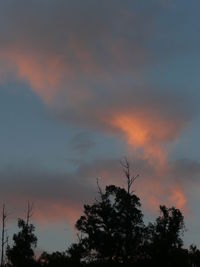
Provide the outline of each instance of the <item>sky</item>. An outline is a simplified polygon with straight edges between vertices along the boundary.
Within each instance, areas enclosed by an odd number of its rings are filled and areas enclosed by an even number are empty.
[[[154,219],[159,213],[159,204],[174,205],[184,213],[186,223],[185,246],[194,243],[200,246],[200,237],[195,233],[199,232],[200,222],[199,194],[200,190],[200,157],[199,148],[200,124],[200,81],[199,77],[200,65],[200,25],[199,16],[200,2],[196,0],[125,0],[121,1],[117,0],[0,0],[0,204],[6,203],[8,218],[7,226],[10,237],[16,229],[17,218],[25,216],[28,201],[34,204],[33,220],[38,236],[38,250],[54,251],[66,249],[69,244],[77,239],[74,224],[83,212],[83,204],[93,202],[97,192],[96,183],[97,177],[102,187],[108,184],[126,186],[120,162],[125,156],[130,161],[132,174],[141,174],[134,186],[135,193],[140,197],[146,219]]]

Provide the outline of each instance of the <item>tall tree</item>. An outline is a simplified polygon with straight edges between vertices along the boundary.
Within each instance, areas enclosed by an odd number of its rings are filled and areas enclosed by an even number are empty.
[[[165,206],[160,206],[160,210],[161,214],[156,220],[156,223],[154,224],[153,241],[154,243],[158,243],[159,245],[160,246],[165,248],[165,249],[182,247],[183,243],[182,236],[183,233],[185,228],[184,223],[184,218],[182,214],[179,209],[174,208],[176,207],[168,208]]]
[[[5,204],[3,204],[2,213],[2,229],[1,244],[1,267],[3,267],[5,262],[4,261],[4,254],[5,246],[8,242],[8,237],[6,235],[6,225],[7,215],[5,207]]]
[[[140,199],[131,191],[131,187],[134,181],[137,177],[135,176],[131,176],[128,162],[123,163],[125,176],[127,179],[127,190],[113,185],[107,186],[104,193],[98,185],[100,198],[93,204],[84,206],[84,215],[80,217],[76,224],[76,228],[83,234],[83,242],[88,251],[88,258],[92,261],[108,262],[123,263],[134,262],[140,253],[140,249],[143,242],[144,229],[143,216],[141,209]]]
[[[150,254],[154,262],[154,266],[176,266],[176,264],[180,264],[181,260],[182,262],[181,266],[187,266],[185,259],[185,253],[182,248],[183,244],[182,236],[185,228],[184,222],[184,218],[180,210],[173,207],[168,209],[166,206],[160,206],[160,216],[157,218],[155,223],[150,225],[149,227],[151,234],[151,244],[150,246],[151,250]]]
[[[28,204],[27,214],[26,219],[26,221],[22,219],[18,219],[18,227],[20,230],[18,233],[13,235],[13,239],[14,243],[12,247],[8,246],[7,250],[7,254],[8,260],[10,265],[14,267],[27,267],[27,266],[31,267],[35,265],[34,252],[34,248],[36,247],[37,243],[37,238],[34,233],[35,229],[34,225],[29,222],[32,213],[32,208],[33,207]]]

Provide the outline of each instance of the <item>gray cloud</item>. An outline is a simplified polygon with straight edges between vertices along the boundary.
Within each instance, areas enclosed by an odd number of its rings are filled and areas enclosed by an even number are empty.
[[[80,163],[76,170],[70,173],[57,172],[51,173],[45,171],[40,168],[23,168],[15,167],[0,169],[0,190],[1,202],[4,201],[13,212],[12,217],[21,215],[28,200],[35,203],[36,213],[41,212],[45,218],[51,218],[56,214],[55,220],[65,219],[67,221],[71,216],[73,220],[76,220],[81,212],[83,204],[92,202],[97,195],[96,179],[103,188],[107,184],[115,184],[126,188],[126,182],[119,159],[101,160],[92,161],[91,163]],[[187,159],[181,160],[171,164],[167,170],[161,174],[155,171],[154,167],[144,160],[135,158],[131,160],[135,163],[131,165],[131,171],[133,175],[139,174],[140,176],[134,185],[134,189],[136,193],[141,199],[145,209],[155,211],[160,203],[179,205],[181,200],[173,198],[174,190],[180,190],[181,194],[186,198],[189,189],[187,185],[191,185],[199,186],[200,168],[199,162],[193,162]],[[72,209],[74,213],[72,216]]]
[[[95,145],[95,143],[89,133],[85,132],[81,132],[73,137],[70,144],[72,149],[73,150],[80,153],[82,155],[90,151]]]
[[[101,1],[101,5],[96,1],[47,1],[22,1],[14,2],[9,0],[0,2],[0,58],[5,63],[5,69],[0,71],[9,73],[9,77],[27,81],[35,92],[43,98],[58,119],[65,121],[69,121],[90,131],[91,128],[116,134],[123,133],[129,143],[132,136],[137,148],[147,148],[147,154],[153,155],[152,150],[156,148],[155,154],[161,154],[164,145],[179,137],[182,132],[195,117],[199,110],[198,106],[199,94],[193,95],[188,92],[188,88],[181,88],[172,81],[170,87],[162,85],[162,80],[158,77],[154,80],[151,76],[152,69],[161,65],[169,64],[174,57],[178,57],[188,52],[188,46],[182,46],[180,55],[177,50],[177,42],[183,42],[188,28],[180,29],[180,24],[173,24],[177,13],[181,21],[185,19],[183,10],[177,11],[177,6],[164,4],[159,1],[150,1],[146,4],[141,4],[141,1],[124,1],[122,6],[121,1]],[[31,196],[32,188],[38,188],[37,193],[39,198],[45,191],[53,199],[58,197],[52,188],[57,188],[60,199],[65,199],[65,180],[63,174],[59,174],[55,183],[54,175],[44,174],[43,178],[41,174],[32,172],[29,185],[25,182],[23,189],[17,184],[10,187],[14,194],[15,189],[27,191]],[[72,148],[84,152],[95,144],[86,137],[78,136],[72,142]],[[69,196],[75,189],[71,183],[79,173],[74,174],[67,174],[70,189]],[[123,121],[123,125],[114,123],[120,116],[128,118],[128,126]],[[81,170],[86,176],[93,173],[90,167],[82,166]],[[141,134],[146,133],[142,141],[136,138],[134,134],[137,130]],[[77,183],[80,192],[88,192],[87,188]],[[23,178],[20,184],[24,182],[26,174],[18,172]],[[192,18],[188,18],[189,28],[192,28]],[[13,185],[11,175],[7,180]],[[96,162],[95,168],[103,169]],[[179,28],[179,34],[177,39],[175,32]],[[109,164],[103,164],[112,172]],[[179,166],[172,167],[178,171]],[[2,185],[9,189],[7,184]],[[13,171],[15,177],[17,171]],[[39,187],[42,180],[41,189]]]
[[[183,182],[186,186],[194,184],[200,182],[200,162],[198,162],[198,161],[186,158],[184,158],[182,159],[176,160],[176,161],[172,163],[171,168],[174,175],[179,182]]]
[[[0,201],[5,202],[9,210],[11,210],[12,218],[22,216],[28,201],[33,202],[35,207],[36,219],[40,220],[41,214],[42,212],[44,218],[58,220],[76,220],[78,217],[85,203],[91,203],[97,195],[97,191],[96,182],[98,177],[100,185],[103,187],[108,184],[118,184],[123,186],[125,182],[120,164],[118,159],[114,159],[110,160],[97,160],[87,164],[85,163],[80,163],[76,169],[76,170],[70,173],[58,172],[48,172],[39,167],[21,167],[13,166],[6,167],[0,170]],[[36,216],[39,212],[40,216]]]
[[[168,120],[174,119],[186,121],[190,120],[196,111],[196,105],[195,98],[188,98],[187,92],[176,88],[164,88],[160,85],[155,85],[146,78],[149,68],[157,64],[157,44],[163,27],[168,27],[167,21],[162,17],[173,16],[173,6],[167,4],[162,1],[150,1],[144,5],[137,1],[124,1],[122,6],[121,1],[101,1],[101,5],[96,1],[47,1],[29,1],[29,4],[22,0],[18,2],[9,1],[0,3],[0,25],[0,54],[10,62],[17,70],[19,77],[29,81],[34,90],[46,100],[52,99],[55,112],[60,118],[88,126],[101,127],[104,123],[102,119],[119,111],[133,114],[139,109],[147,109],[151,116],[159,113],[162,120]],[[171,41],[176,37],[173,30],[167,32],[167,36]],[[159,43],[159,49],[163,52],[159,56],[161,60],[165,53],[165,47]],[[177,49],[173,50],[173,41],[170,51],[170,56],[177,54]]]

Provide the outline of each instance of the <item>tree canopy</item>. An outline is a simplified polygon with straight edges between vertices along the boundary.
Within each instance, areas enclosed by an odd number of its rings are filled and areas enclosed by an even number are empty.
[[[9,266],[18,267],[25,267],[29,266],[31,267],[35,265],[34,250],[33,250],[36,246],[37,242],[37,238],[34,233],[35,228],[33,225],[26,222],[22,219],[18,219],[18,226],[20,230],[17,234],[14,234],[13,239],[14,243],[12,247],[8,246],[7,251],[7,255]]]

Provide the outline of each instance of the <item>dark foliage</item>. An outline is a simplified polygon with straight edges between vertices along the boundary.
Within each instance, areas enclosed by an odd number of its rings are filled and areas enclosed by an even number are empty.
[[[182,249],[183,243],[182,237],[184,230],[184,220],[183,216],[179,210],[173,207],[168,209],[166,206],[160,206],[160,211],[161,215],[157,218],[155,223],[148,226],[148,230],[150,238],[150,240],[147,252],[150,258],[150,261],[153,266],[176,266],[181,264],[181,266],[187,266],[187,250]],[[165,259],[165,261],[162,260]]]
[[[127,263],[134,260],[140,253],[140,249],[143,243],[144,233],[143,215],[140,209],[140,202],[138,196],[129,194],[124,189],[111,185],[113,186],[107,186],[105,192],[100,194],[100,200],[98,200],[92,205],[84,205],[84,215],[76,222],[76,227],[83,235],[83,241],[86,249],[85,256],[86,260],[90,262],[96,260],[103,262]]]
[[[55,252],[51,254],[49,254],[45,252],[43,252],[39,259],[39,262],[40,266],[44,266],[44,267],[48,266],[49,267],[53,267],[57,266],[62,267],[68,266],[69,260],[65,253],[57,252]]]
[[[18,221],[18,226],[20,230],[17,234],[14,234],[13,239],[14,243],[13,247],[8,246],[7,251],[8,264],[9,266],[18,267],[36,266],[36,263],[34,257],[34,250],[33,250],[36,246],[37,242],[37,238],[34,234],[35,227],[31,224],[26,223],[24,220],[20,219]]]

